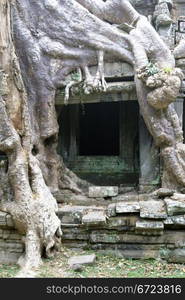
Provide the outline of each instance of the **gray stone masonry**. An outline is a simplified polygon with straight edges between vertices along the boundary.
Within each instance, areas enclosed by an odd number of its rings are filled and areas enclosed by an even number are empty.
[[[185,195],[175,193],[162,189],[156,193],[152,194],[117,195],[110,200],[101,201],[101,206],[93,205],[59,205],[58,215],[62,222],[61,226],[63,231],[62,242],[64,246],[68,247],[84,249],[91,249],[95,251],[100,251],[111,252],[122,257],[129,258],[157,258],[162,257],[169,261],[178,262],[185,262],[184,256],[185,242]],[[0,212],[0,262],[16,262],[18,258],[23,252],[23,245],[21,241],[21,237],[14,228],[12,219],[9,214]],[[77,265],[72,265],[74,270],[80,269],[79,260]],[[164,257],[164,252],[169,255]]]

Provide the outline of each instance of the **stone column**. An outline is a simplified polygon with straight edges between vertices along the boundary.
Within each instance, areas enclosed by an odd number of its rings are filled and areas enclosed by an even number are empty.
[[[143,116],[140,116],[139,121],[139,136],[140,168],[139,189],[140,194],[141,193],[147,193],[157,189],[160,183],[160,163],[159,150],[155,145],[153,139],[148,130],[146,126],[142,117]]]
[[[182,97],[178,97],[176,101],[174,103],[174,107],[176,111],[178,116],[182,126],[183,124],[183,105],[184,99]]]

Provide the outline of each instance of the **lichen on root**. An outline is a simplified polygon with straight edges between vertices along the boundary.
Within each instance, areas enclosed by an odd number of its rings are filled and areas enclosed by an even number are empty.
[[[149,88],[147,98],[148,104],[152,107],[158,110],[165,109],[172,103],[175,102],[177,97],[179,93],[179,90],[181,86],[181,82],[184,77],[183,73],[182,72],[179,68],[173,68],[175,69],[169,68],[159,69],[155,64],[152,70],[151,63],[149,63],[150,68],[146,65],[140,69],[136,70],[138,78],[142,80],[146,85]],[[151,67],[151,72],[150,70]],[[153,69],[153,74],[152,72]]]

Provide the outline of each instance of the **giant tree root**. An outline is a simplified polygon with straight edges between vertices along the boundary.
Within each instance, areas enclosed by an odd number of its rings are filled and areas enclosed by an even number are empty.
[[[51,257],[59,247],[61,234],[60,221],[56,214],[58,207],[55,199],[46,185],[43,179],[42,173],[38,165],[38,161],[31,154],[26,161],[26,157],[19,147],[15,161],[10,168],[9,173],[10,178],[14,192],[15,201],[2,203],[1,209],[11,214],[16,227],[20,233],[22,233],[24,237],[25,249],[25,254],[20,258],[18,262],[22,269],[21,274],[28,273],[39,266],[41,262],[41,257],[44,253],[47,257]]]

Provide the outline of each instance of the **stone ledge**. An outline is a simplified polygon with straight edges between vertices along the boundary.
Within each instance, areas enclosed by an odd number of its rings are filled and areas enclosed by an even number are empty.
[[[151,200],[147,201],[140,201],[140,216],[141,218],[156,219],[166,219],[167,217],[166,209],[164,201],[160,200]]]
[[[139,202],[119,202],[121,203],[117,203],[115,209],[117,214],[126,213],[138,213],[140,210],[140,206]]]
[[[12,218],[10,214],[0,211],[0,228],[14,228],[14,224]]]
[[[102,212],[89,212],[89,213],[83,216],[82,219],[82,223],[85,225],[89,225],[87,226],[94,225],[102,225],[106,224],[106,215]]]
[[[136,222],[136,232],[145,235],[161,235],[163,234],[164,226],[163,222],[158,221],[140,220]]]
[[[92,255],[87,255],[75,256],[71,257],[68,261],[69,266],[71,267],[77,265],[91,265],[95,262],[96,258],[96,255],[94,254],[90,254]]]
[[[172,198],[167,198],[163,201],[165,201],[167,209],[168,215],[171,216],[179,214],[181,214],[185,213],[185,201],[179,200],[179,201],[171,199]]]
[[[118,195],[118,187],[116,186],[91,186],[93,187],[89,187],[89,197],[92,198],[101,198],[110,197],[114,197]]]

